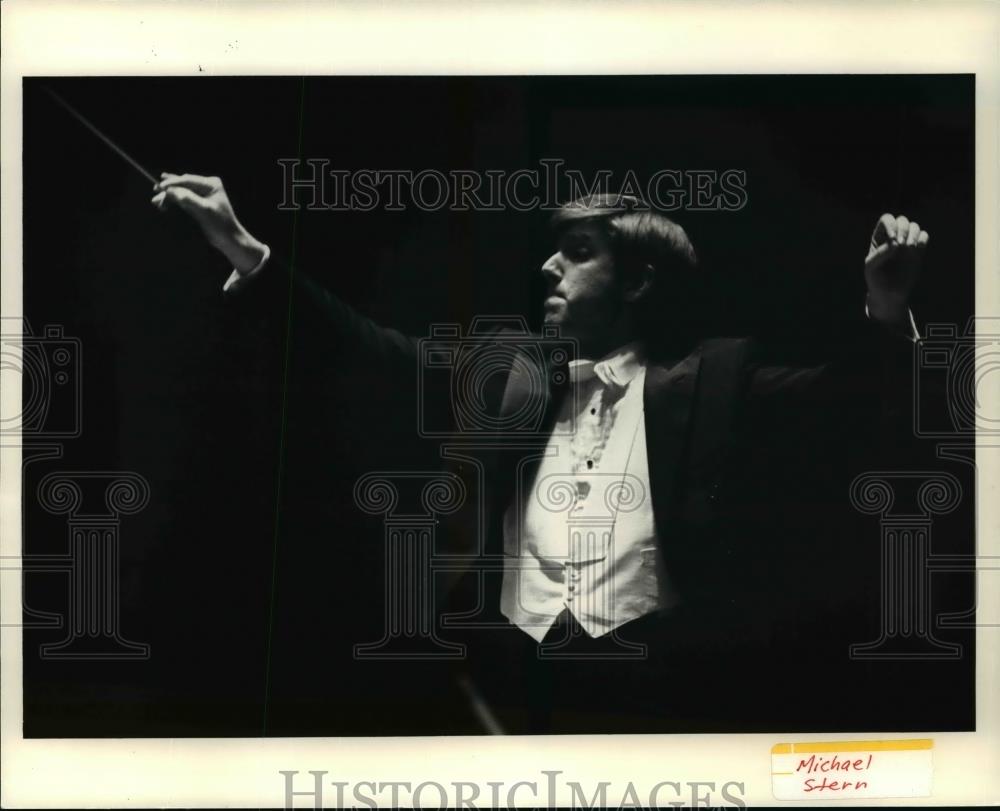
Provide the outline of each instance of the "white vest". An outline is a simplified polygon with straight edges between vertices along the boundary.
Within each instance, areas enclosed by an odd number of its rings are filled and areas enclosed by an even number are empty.
[[[643,403],[645,364],[639,345],[629,344],[596,363],[581,360],[570,364],[570,383],[576,386],[576,397],[566,397],[534,480],[527,489],[519,485],[504,517],[504,574],[500,610],[510,621],[540,642],[564,608],[569,610],[590,636],[598,637],[623,624],[667,605],[671,597],[660,554],[655,528],[649,482]]]

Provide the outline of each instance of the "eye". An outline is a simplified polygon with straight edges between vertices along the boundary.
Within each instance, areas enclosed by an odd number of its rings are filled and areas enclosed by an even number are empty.
[[[575,240],[568,243],[564,250],[565,255],[576,261],[581,261],[589,258],[592,254],[590,247],[586,242],[579,240]]]

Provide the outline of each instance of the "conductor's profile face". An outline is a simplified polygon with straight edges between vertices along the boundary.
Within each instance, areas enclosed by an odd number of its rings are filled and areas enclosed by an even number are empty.
[[[622,290],[616,271],[611,239],[599,223],[586,221],[569,225],[558,237],[555,253],[546,260],[541,269],[547,285],[544,307],[544,323],[561,327],[561,335],[584,340],[601,333],[619,317],[623,303]]]

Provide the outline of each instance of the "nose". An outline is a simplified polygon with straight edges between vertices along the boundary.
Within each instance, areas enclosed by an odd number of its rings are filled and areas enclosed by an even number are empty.
[[[562,276],[561,261],[561,254],[558,252],[550,256],[541,267],[541,271],[546,280],[551,283],[557,283]]]

